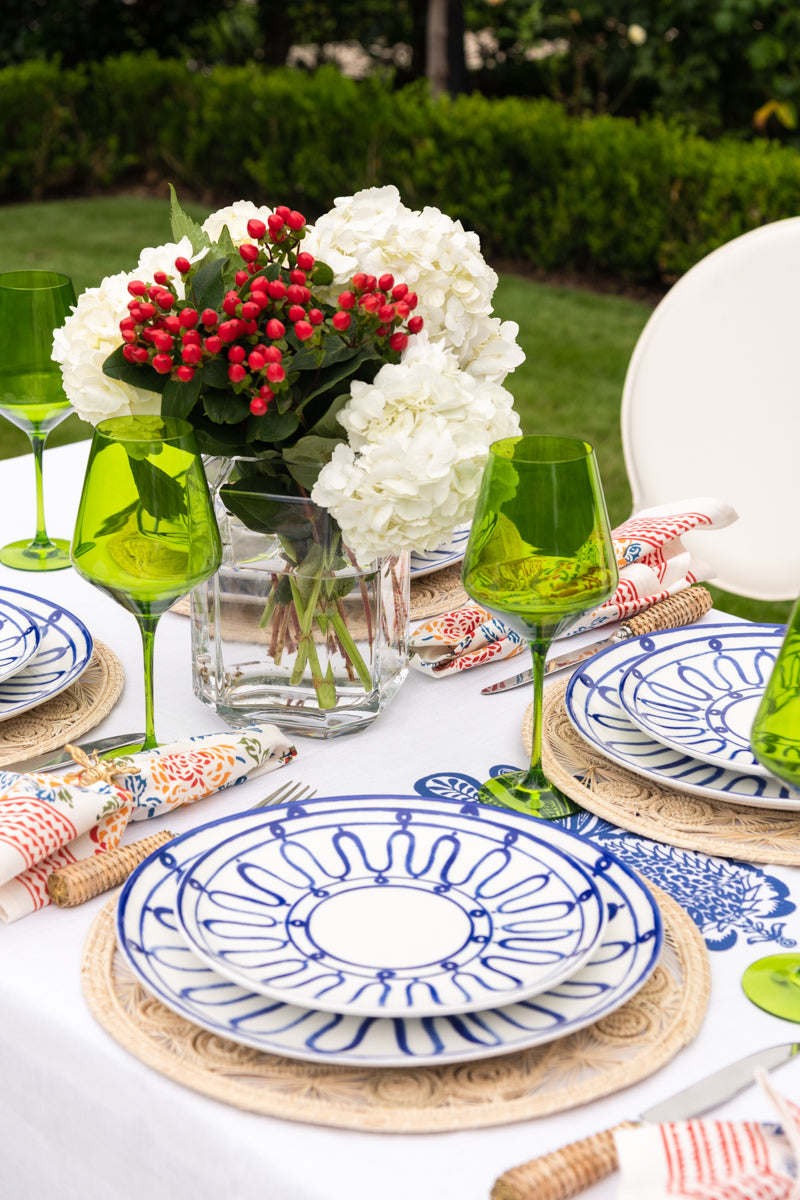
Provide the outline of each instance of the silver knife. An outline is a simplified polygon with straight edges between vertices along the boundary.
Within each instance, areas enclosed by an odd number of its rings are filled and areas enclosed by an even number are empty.
[[[62,749],[30,757],[27,759],[1,765],[0,770],[21,773],[55,768],[75,762],[69,753]],[[141,743],[146,735],[142,732],[128,732],[90,741],[74,744],[81,750],[90,755],[95,751],[100,755],[112,750],[118,749],[131,743]]]
[[[529,1200],[566,1200],[611,1174],[618,1167],[612,1130],[606,1130],[514,1168],[495,1182],[491,1195]],[[800,1052],[800,1043],[786,1043],[758,1051],[726,1066],[642,1113],[639,1122],[658,1123],[692,1119],[729,1100],[754,1082],[755,1070],[760,1067],[769,1070],[791,1059]],[[615,1129],[629,1127],[631,1123],[626,1121]]]
[[[680,628],[697,620],[713,606],[713,599],[707,589],[697,586],[671,596],[618,626],[613,634],[551,659],[546,663],[545,674],[576,666],[598,653],[628,638],[667,628]],[[532,669],[528,668],[516,675],[483,688],[481,694],[488,695],[512,689],[531,682],[533,677]]]

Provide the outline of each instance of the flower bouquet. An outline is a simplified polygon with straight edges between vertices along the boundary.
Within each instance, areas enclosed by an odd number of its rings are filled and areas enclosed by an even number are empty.
[[[322,711],[351,703],[340,694],[339,679],[369,695],[374,689],[377,636],[386,620],[380,604],[371,614],[367,592],[382,562],[398,562],[404,551],[434,549],[471,516],[490,441],[520,432],[511,396],[501,383],[524,357],[516,342],[517,326],[491,316],[491,298],[498,279],[480,255],[479,239],[436,209],[409,210],[391,185],[340,199],[312,227],[297,210],[260,208],[244,200],[213,214],[200,226],[185,215],[172,192],[172,243],[143,251],[136,269],[110,277],[81,295],[73,313],[55,334],[53,356],[61,365],[65,390],[79,415],[93,423],[113,415],[150,412],[183,417],[192,423],[214,484],[227,553],[221,572],[233,578],[240,598],[247,596],[258,568],[270,578],[268,590],[254,589],[263,603],[257,627],[284,686],[303,688]],[[403,621],[402,586],[395,577],[393,619]],[[221,683],[218,677],[208,691],[221,712]],[[259,549],[254,535],[272,539]]]

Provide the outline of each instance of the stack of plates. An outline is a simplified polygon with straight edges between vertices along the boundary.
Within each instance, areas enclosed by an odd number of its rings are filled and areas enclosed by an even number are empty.
[[[117,941],[140,982],[168,1007],[211,1032],[269,1053],[317,1062],[398,1067],[466,1061],[523,1049],[568,1035],[615,1010],[642,986],[656,965],[662,942],[662,920],[650,892],[630,870],[587,840],[562,829],[482,805],[408,797],[335,797],[249,812],[210,823],[179,837],[145,861],[126,883],[117,909]]]
[[[67,610],[43,598],[10,588],[0,587],[0,722],[33,708],[57,695],[75,681],[88,666],[93,650],[92,637],[82,622]]]
[[[583,738],[605,757],[658,784],[700,796],[753,806],[800,810],[800,798],[759,764],[750,750],[750,729],[785,634],[785,626],[732,623],[663,631],[624,641],[595,655],[573,675],[566,690],[565,705],[570,721]]]

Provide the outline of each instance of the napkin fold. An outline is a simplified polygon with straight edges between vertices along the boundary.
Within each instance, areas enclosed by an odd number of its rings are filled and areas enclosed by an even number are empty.
[[[800,1107],[775,1091],[764,1071],[760,1070],[755,1074],[759,1085],[778,1113],[781,1123],[735,1122],[696,1120],[615,1130],[614,1137],[621,1176],[617,1200],[750,1200],[800,1200]]]
[[[712,496],[679,501],[643,510],[611,531],[619,573],[618,587],[607,602],[576,620],[561,636],[567,637],[634,616],[645,609],[711,576],[709,566],[685,549],[681,537],[692,529],[722,529],[739,518],[733,507]],[[421,624],[411,633],[411,666],[435,678],[497,659],[507,659],[527,649],[527,642],[500,620],[478,605],[469,605]]]
[[[41,773],[24,775],[0,771],[0,920],[10,923],[50,903],[46,880],[53,871],[79,859],[116,848],[129,821],[161,816],[183,805],[193,803],[207,795],[282,766],[296,757],[296,749],[275,725],[254,725],[231,733],[200,736],[132,756],[130,760],[139,773],[130,769],[115,775],[113,780],[82,784],[73,772],[61,777]]]

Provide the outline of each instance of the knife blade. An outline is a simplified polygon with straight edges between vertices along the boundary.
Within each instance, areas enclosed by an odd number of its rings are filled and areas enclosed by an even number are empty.
[[[52,769],[74,763],[71,755],[62,748],[58,750],[33,756],[23,760],[2,765],[0,769],[24,774],[33,771]],[[146,735],[142,732],[129,732],[76,744],[77,748],[89,755],[96,751],[100,755],[112,750],[118,749],[130,743],[141,743]]]
[[[709,611],[714,604],[710,592],[704,587],[696,586],[669,597],[634,617],[620,624],[613,634],[551,659],[546,663],[545,674],[576,666],[598,653],[630,637],[641,636],[661,629],[678,628],[691,624]],[[489,695],[516,688],[532,681],[533,671],[529,668],[513,676],[481,689],[481,695]]]
[[[624,1122],[613,1129],[605,1130],[514,1168],[497,1179],[491,1193],[492,1200],[566,1200],[611,1174],[618,1167],[613,1137],[616,1129],[630,1127],[634,1122]],[[795,1057],[800,1051],[800,1043],[786,1043],[760,1050],[725,1066],[642,1113],[637,1123],[657,1123],[693,1119],[729,1100],[754,1082],[756,1068],[770,1070]]]

